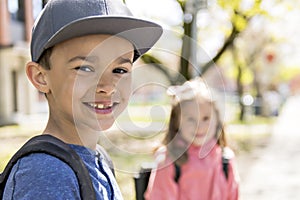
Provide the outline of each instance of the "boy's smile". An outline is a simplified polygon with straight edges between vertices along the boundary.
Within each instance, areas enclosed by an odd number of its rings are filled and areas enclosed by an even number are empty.
[[[49,90],[46,94],[49,102],[50,112],[50,117],[53,121],[52,126],[58,129],[65,129],[70,132],[79,131],[84,129],[99,130],[105,130],[111,127],[114,122],[116,117],[124,110],[127,105],[131,90],[131,76],[133,57],[134,53],[132,44],[127,40],[114,36],[100,34],[80,37],[69,40],[54,46],[50,59],[51,69],[44,71]]]
[[[112,107],[117,104],[110,103],[104,104],[106,103],[88,102],[90,103],[83,103],[92,109],[96,112],[106,114],[104,113],[108,113],[112,111]]]

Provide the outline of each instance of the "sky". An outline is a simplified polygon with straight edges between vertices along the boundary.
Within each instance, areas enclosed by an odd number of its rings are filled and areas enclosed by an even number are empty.
[[[182,19],[182,12],[180,7],[176,1],[174,0],[126,0],[126,3],[134,15],[147,18],[154,19],[159,19],[160,22],[165,25],[167,24],[170,25],[177,25],[181,23]]]

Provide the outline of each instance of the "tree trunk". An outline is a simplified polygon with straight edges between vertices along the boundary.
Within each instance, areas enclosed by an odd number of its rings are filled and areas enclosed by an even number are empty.
[[[245,106],[242,100],[243,95],[244,91],[243,85],[241,79],[242,81],[242,78],[243,70],[241,65],[239,61],[239,58],[237,49],[233,47],[232,49],[233,55],[233,59],[237,68],[238,73],[237,74],[236,82],[237,86],[237,91],[239,100],[240,112],[239,119],[240,121],[244,121],[245,115]]]

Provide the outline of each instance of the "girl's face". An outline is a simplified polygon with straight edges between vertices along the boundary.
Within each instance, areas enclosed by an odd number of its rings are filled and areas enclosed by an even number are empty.
[[[216,114],[213,107],[212,103],[202,99],[198,98],[199,99],[193,100],[185,101],[180,104],[181,108],[181,119],[180,128],[179,128],[183,138],[190,144],[197,146],[201,146],[215,137],[216,132],[218,124],[217,123]]]
[[[104,130],[109,128],[114,123],[115,119],[124,109],[127,105],[131,90],[131,76],[133,57],[133,45],[128,41],[124,39],[107,35],[90,35],[69,40],[59,44],[54,47],[50,58],[51,69],[47,71],[47,81],[49,85],[49,91],[47,95],[50,107],[50,111],[51,117],[58,127],[69,127],[70,132],[75,128],[83,130],[91,129],[92,130]]]

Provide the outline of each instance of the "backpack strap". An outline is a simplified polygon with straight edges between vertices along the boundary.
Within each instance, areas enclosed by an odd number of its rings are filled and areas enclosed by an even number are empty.
[[[222,150],[222,159],[223,171],[226,178],[227,179],[228,179],[229,171],[230,160],[234,157],[234,152],[228,147],[223,147]]]
[[[223,157],[222,156],[222,161],[223,171],[226,178],[227,180],[228,178],[228,171],[229,161],[230,159]]]
[[[134,182],[135,188],[136,200],[145,200],[144,195],[145,191],[147,190],[148,184],[150,178],[151,172],[154,167],[150,166],[144,167],[142,166],[139,172],[137,172],[139,173],[134,175]]]
[[[85,200],[96,200],[95,193],[89,173],[85,165],[79,155],[68,145],[62,141],[50,135],[40,135],[32,138],[19,149],[14,155],[8,163],[6,167],[1,175],[0,180],[0,199],[2,199],[6,182],[13,167],[17,162],[21,158],[29,155],[33,153],[45,153],[55,157],[59,159],[67,164],[71,167],[75,174],[78,180],[81,198]]]
[[[174,162],[175,172],[175,174],[174,179],[176,183],[178,183],[181,173],[181,169],[179,165]]]

